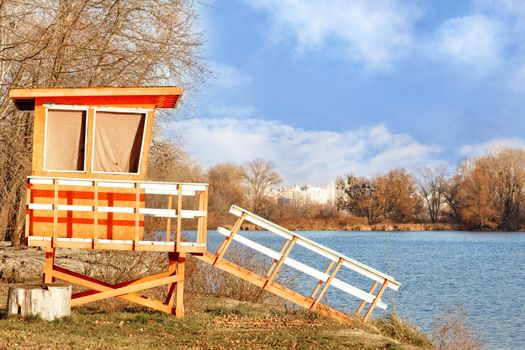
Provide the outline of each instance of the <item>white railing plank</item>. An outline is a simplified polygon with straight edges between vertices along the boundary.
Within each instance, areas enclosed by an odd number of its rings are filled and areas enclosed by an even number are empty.
[[[113,207],[103,206],[99,206],[98,208],[98,212],[113,213],[129,213],[131,214],[135,212],[135,208],[131,207]]]
[[[32,203],[29,203],[28,206],[29,209],[34,210],[53,210],[53,205],[51,204]]]
[[[62,211],[74,211],[85,212],[89,212],[93,211],[93,206],[81,205],[60,205],[60,203],[57,207],[57,210]]]
[[[176,210],[167,209],[147,208],[140,208],[139,210],[139,214],[156,217],[175,218],[176,218]]]
[[[92,187],[93,185],[93,181],[83,180],[74,180],[58,179],[58,185],[67,186],[75,186],[88,187]]]
[[[334,278],[331,283],[332,286],[356,297],[369,303],[373,301],[375,297],[374,296],[339,279]],[[324,282],[328,281],[329,275],[296,260],[292,258],[288,257],[284,261],[285,264],[313,277]],[[233,236],[234,240],[267,256],[278,261],[282,255],[275,251],[249,239],[239,234]],[[217,231],[225,236],[229,236],[231,232],[221,226]],[[387,305],[379,300],[376,306],[383,309],[387,309]]]

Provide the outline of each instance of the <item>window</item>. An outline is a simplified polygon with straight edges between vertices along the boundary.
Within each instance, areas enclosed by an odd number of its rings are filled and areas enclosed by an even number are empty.
[[[55,109],[48,108],[46,112],[46,117],[44,149],[44,170],[53,171],[85,171],[85,166],[86,123],[87,119],[85,110]]]
[[[93,172],[124,173],[138,173],[139,171],[146,116],[145,113],[96,110],[95,119],[93,157]]]

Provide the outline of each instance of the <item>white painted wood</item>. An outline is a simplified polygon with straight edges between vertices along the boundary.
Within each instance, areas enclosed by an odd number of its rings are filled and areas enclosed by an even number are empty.
[[[97,182],[97,186],[99,187],[108,188],[134,188],[135,186],[136,185],[132,182],[118,182],[100,181],[102,182]]]
[[[45,320],[50,321],[65,317],[70,316],[71,285],[60,283],[54,283],[50,284],[22,284],[9,286],[7,307],[9,315],[32,316],[37,316]]]
[[[51,204],[30,203],[29,203],[28,208],[32,210],[53,210],[53,205]]]
[[[53,183],[53,179],[49,178],[34,178],[30,177],[29,182],[30,180],[30,184],[48,185],[52,185]]]
[[[369,303],[370,303],[374,300],[374,296],[341,280],[334,278],[331,283],[331,286],[341,290]],[[285,264],[313,277],[324,282],[328,281],[329,275],[289,257],[284,260],[284,264]],[[268,256],[273,259],[278,260],[281,258],[282,254],[275,251],[249,239],[237,233],[233,238],[236,241],[245,245],[259,252]],[[222,227],[220,227],[217,231],[225,236],[229,236],[232,232]],[[386,309],[387,305],[379,300],[376,306],[382,309]]]
[[[176,210],[168,209],[147,208],[139,208],[139,214],[147,215],[148,216],[161,217],[172,218],[176,218]]]
[[[99,206],[98,208],[98,212],[113,213],[133,213],[135,212],[135,208],[131,207],[115,207]]]
[[[206,245],[206,243],[192,242],[180,242],[181,247],[182,246],[193,247],[205,247]]]
[[[318,243],[297,234],[243,209],[233,204],[230,209],[230,213],[239,217],[244,213],[246,214],[246,220],[255,224],[284,238],[289,239],[292,237],[298,237],[297,244],[298,244],[325,257],[334,261],[338,261],[340,257],[344,260],[342,265],[378,282],[383,283],[385,279],[389,281],[388,287],[394,290],[399,290],[400,284],[393,277],[383,273],[333,250]]]
[[[141,245],[147,245],[168,246],[174,246],[175,244],[175,242],[159,241],[139,241],[138,244]]]
[[[57,210],[62,211],[74,211],[85,212],[89,212],[93,211],[93,206],[81,205],[61,205],[59,204],[57,208]]]
[[[60,237],[56,239],[61,242],[74,242],[85,243],[92,242],[92,239],[88,238],[80,238],[76,237],[68,238]]]
[[[206,185],[204,185],[198,184],[200,185],[194,184],[181,184],[183,192],[184,191],[189,191],[193,192],[200,191],[205,191],[206,189]]]
[[[145,189],[145,193],[148,194],[152,194],[171,195],[178,195],[178,190],[170,190],[152,189]],[[181,196],[195,196],[196,192],[194,191],[189,191],[183,190],[181,194],[183,195]]]
[[[59,185],[68,186],[73,186],[92,187],[93,185],[93,181],[85,180],[70,180],[61,179],[57,180]]]
[[[140,186],[141,189],[146,189],[150,190],[150,189],[154,190],[165,191],[177,191],[179,185],[177,184],[168,184],[150,183],[141,183]]]
[[[206,211],[196,210],[182,210],[181,213],[181,217],[187,219],[193,219],[193,218],[206,216]]]
[[[28,238],[30,242],[31,240],[35,241],[51,241],[52,239],[52,237],[44,236],[31,236],[31,234]]]
[[[103,239],[99,239],[98,242],[102,244],[133,244],[133,240],[117,240]]]

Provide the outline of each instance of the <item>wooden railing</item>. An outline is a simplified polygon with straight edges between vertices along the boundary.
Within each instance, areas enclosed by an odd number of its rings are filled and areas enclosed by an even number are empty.
[[[208,185],[200,183],[177,183],[134,181],[120,181],[42,177],[29,177],[27,182],[26,237],[29,245],[35,245],[57,247],[73,247],[91,249],[103,249],[165,251],[204,253],[206,249],[207,207]],[[144,216],[166,219],[166,236],[144,241]],[[183,219],[196,219],[197,233],[194,242],[182,241]],[[147,200],[149,195],[161,195],[161,199],[156,202],[161,207],[146,207],[151,201]],[[194,209],[186,209],[183,204],[194,197]]]
[[[219,227],[218,232],[225,236],[215,254],[210,262],[219,267],[228,249],[233,241],[240,243],[274,260],[265,276],[252,277],[255,273],[238,270],[237,273],[231,263],[221,265],[227,271],[273,292],[277,291],[285,298],[307,308],[314,310],[327,310],[319,307],[324,296],[330,286],[345,292],[361,300],[361,303],[354,315],[358,318],[366,305],[371,304],[362,319],[366,322],[376,306],[386,310],[387,306],[381,299],[386,289],[398,290],[400,283],[390,276],[313,241],[286,229],[235,205],[230,208],[230,213],[238,217],[231,230]],[[309,297],[302,295],[294,291],[288,290],[286,294],[280,293],[285,287],[270,288],[275,281],[284,264],[315,278],[318,282]],[[285,239],[284,243],[278,252],[249,239],[239,233],[241,226],[246,220]],[[322,271],[307,265],[290,257],[290,252],[297,246],[301,246],[330,260],[329,265]],[[358,288],[338,278],[338,274],[341,268],[347,268],[373,281],[372,287],[367,291]],[[379,286],[379,292],[375,293]]]

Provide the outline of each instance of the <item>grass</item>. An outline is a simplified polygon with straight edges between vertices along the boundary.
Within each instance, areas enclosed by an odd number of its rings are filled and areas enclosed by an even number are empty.
[[[310,312],[238,301],[223,298],[201,297],[192,299],[186,318],[180,319],[169,315],[133,307],[123,303],[107,305],[103,303],[97,303],[90,306],[74,308],[71,317],[53,322],[47,322],[34,318],[24,319],[16,317],[7,317],[5,309],[0,309],[0,349],[156,349],[163,348],[186,349],[399,349],[429,349],[428,343],[417,345],[417,341],[410,341],[405,337],[392,336],[375,322],[371,325],[344,325]],[[1,292],[0,303],[5,304],[5,293]],[[386,327],[389,321],[383,321],[382,325]]]

